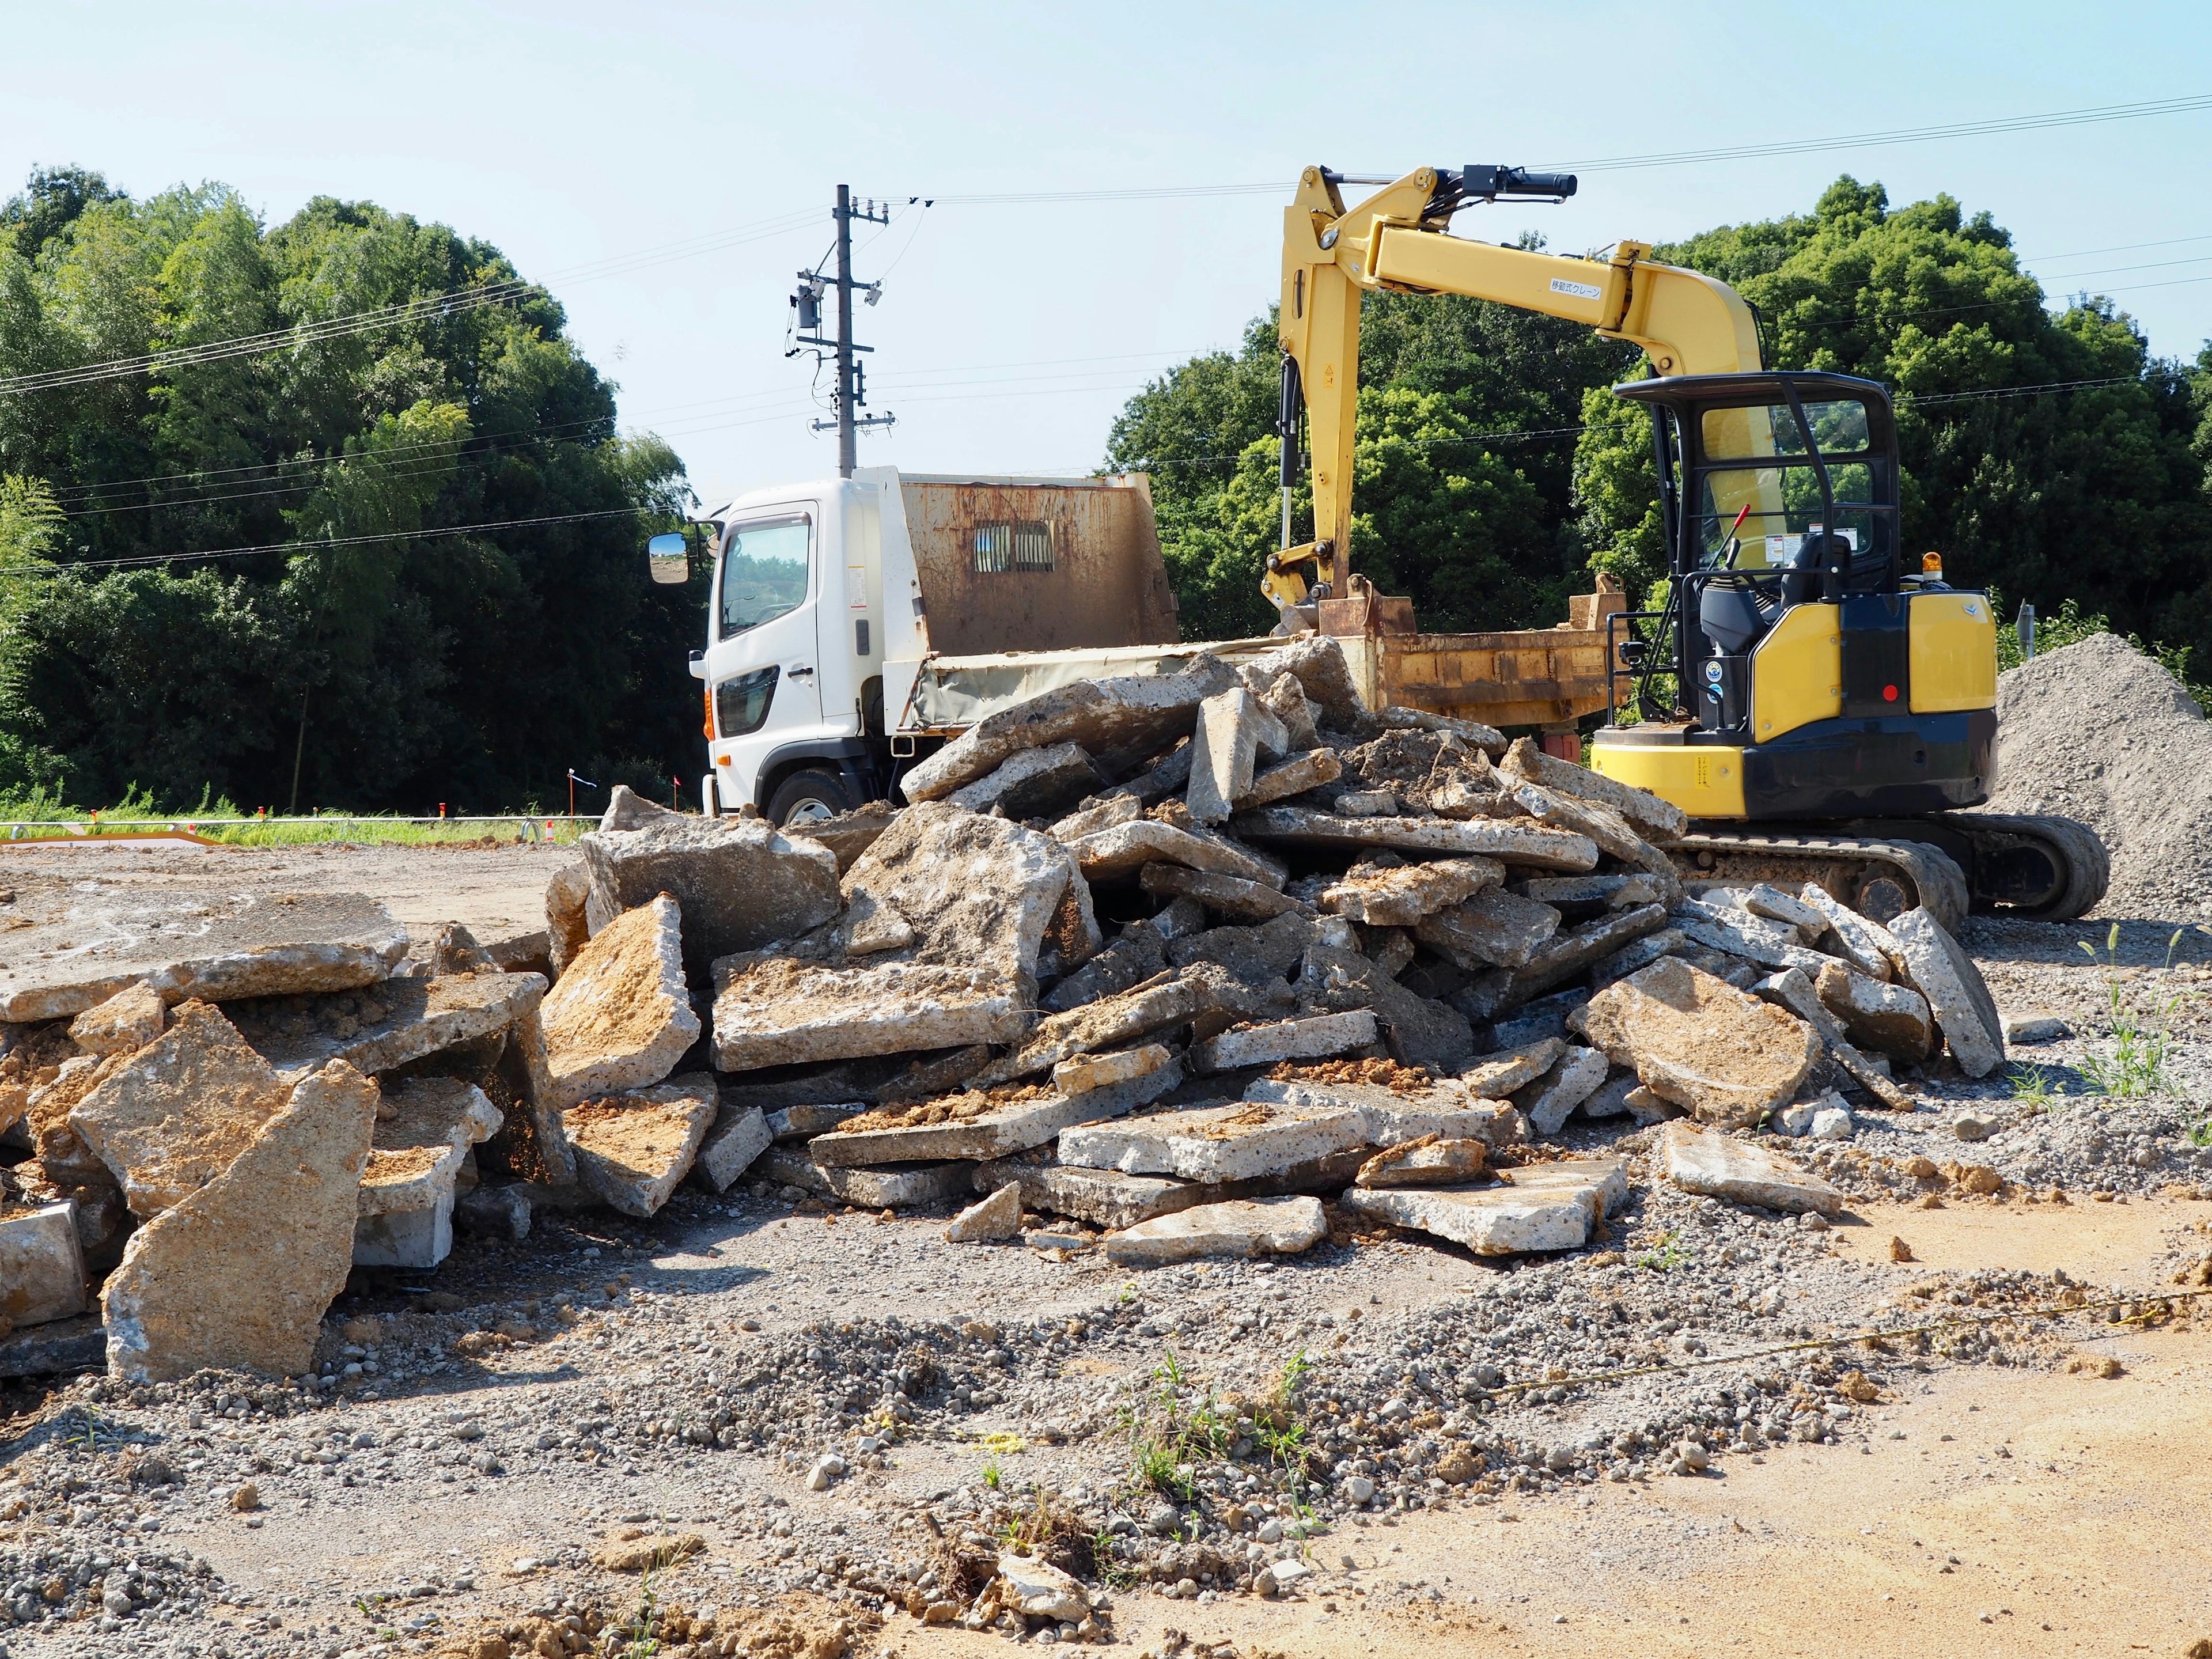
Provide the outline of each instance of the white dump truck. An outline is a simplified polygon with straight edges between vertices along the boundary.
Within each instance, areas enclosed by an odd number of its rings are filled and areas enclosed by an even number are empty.
[[[1179,643],[1176,600],[1160,555],[1148,479],[1139,475],[1089,479],[915,475],[873,467],[850,477],[757,489],[701,518],[712,537],[714,571],[704,650],[693,653],[691,672],[702,684],[708,757],[701,805],[709,814],[752,808],[781,824],[829,817],[892,794],[902,770],[987,713],[1059,684],[1103,676],[1176,672],[1201,649],[1234,659],[1262,653],[1278,640]],[[1359,688],[1373,706],[1395,702],[1504,726],[1571,730],[1573,720],[1605,706],[1603,606],[1618,595],[1582,596],[1571,627],[1479,635],[1417,635],[1407,603],[1376,593],[1355,577],[1352,597],[1327,599],[1286,620],[1340,636]],[[681,583],[690,573],[684,538],[665,535],[648,549],[655,580]]]

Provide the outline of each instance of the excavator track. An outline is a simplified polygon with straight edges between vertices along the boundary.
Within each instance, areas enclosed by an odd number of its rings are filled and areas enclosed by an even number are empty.
[[[1833,827],[1839,833],[1800,834],[1777,828],[1698,825],[1668,848],[1687,878],[1813,880],[1863,914],[1885,921],[1917,903],[1953,930],[1969,912],[2047,921],[2073,920],[2088,912],[2105,896],[2109,879],[2109,853],[2088,827],[2064,817],[1961,811],[1909,819],[1843,821]]]
[[[1949,930],[1955,930],[1969,910],[1969,887],[1964,871],[1942,850],[1922,842],[1843,835],[1793,834],[1765,830],[1697,829],[1669,842],[1666,848],[1687,880],[1814,882],[1840,902],[1884,923],[1915,907],[1924,908]]]

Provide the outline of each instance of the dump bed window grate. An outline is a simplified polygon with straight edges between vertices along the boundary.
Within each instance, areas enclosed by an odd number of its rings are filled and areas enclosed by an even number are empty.
[[[1048,520],[1013,520],[981,524],[975,527],[973,539],[975,569],[978,574],[995,574],[1015,570],[1052,571],[1055,567],[1052,526]]]

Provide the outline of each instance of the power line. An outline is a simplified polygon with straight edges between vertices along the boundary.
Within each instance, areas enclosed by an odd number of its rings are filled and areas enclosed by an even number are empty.
[[[495,530],[547,526],[641,516],[647,508],[628,507],[583,513],[535,516],[450,526],[235,547],[51,563],[39,571],[42,575],[72,571],[130,568],[180,562],[236,558],[267,553],[299,554],[391,542],[422,540]],[[18,567],[5,574],[19,575],[36,567]]]

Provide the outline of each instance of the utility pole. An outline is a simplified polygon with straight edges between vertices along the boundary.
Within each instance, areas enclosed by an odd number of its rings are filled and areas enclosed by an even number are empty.
[[[888,225],[890,216],[889,204],[868,201],[854,205],[848,185],[840,184],[833,212],[836,227],[834,278],[826,281],[819,270],[799,271],[800,289],[791,297],[800,331],[790,356],[805,346],[833,349],[836,372],[834,421],[814,421],[813,430],[837,429],[840,477],[850,478],[857,465],[857,431],[863,427],[887,427],[896,422],[893,414],[858,414],[865,404],[865,372],[856,356],[873,349],[853,340],[853,297],[857,288],[872,305],[880,297],[881,283],[856,283],[851,270],[851,226],[854,221]],[[834,342],[820,337],[819,300],[822,289],[833,283],[836,291],[836,333]]]

